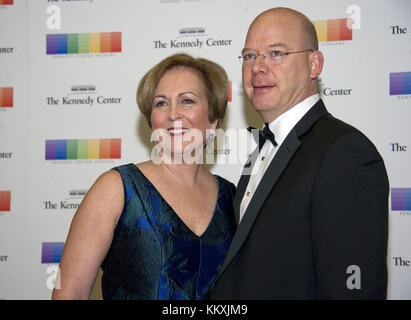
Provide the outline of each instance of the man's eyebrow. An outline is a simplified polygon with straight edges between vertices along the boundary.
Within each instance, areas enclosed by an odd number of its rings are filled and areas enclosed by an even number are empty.
[[[242,53],[244,53],[246,51],[254,51],[252,49],[248,48],[243,48],[241,52]]]
[[[279,43],[275,43],[268,45],[268,48],[279,47],[280,47],[286,48],[288,46],[284,43],[278,42]],[[243,53],[247,51],[256,51],[256,50],[249,48],[243,48],[241,52]]]
[[[269,45],[268,47],[270,48],[275,47],[285,47],[283,48],[287,47],[287,45],[283,43],[279,42],[278,43],[274,43]]]

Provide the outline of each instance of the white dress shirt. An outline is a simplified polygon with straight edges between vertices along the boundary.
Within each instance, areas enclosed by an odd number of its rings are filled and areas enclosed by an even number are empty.
[[[283,142],[292,129],[305,114],[317,103],[320,98],[319,94],[314,94],[296,105],[281,115],[269,124],[270,130],[274,133],[275,139],[278,144],[276,148],[269,140],[266,140],[254,164],[246,190],[240,205],[240,222],[266,170]]]

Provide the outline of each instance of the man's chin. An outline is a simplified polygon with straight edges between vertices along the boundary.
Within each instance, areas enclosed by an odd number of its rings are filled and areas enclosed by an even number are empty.
[[[262,101],[258,99],[256,99],[252,101],[251,102],[255,110],[259,112],[267,112],[272,111],[276,109],[276,105],[274,104],[272,100],[270,102],[266,101]]]

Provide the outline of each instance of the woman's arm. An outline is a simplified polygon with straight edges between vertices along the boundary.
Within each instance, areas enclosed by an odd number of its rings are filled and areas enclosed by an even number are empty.
[[[60,264],[59,277],[55,283],[60,283],[60,289],[55,288],[52,295],[52,299],[89,299],[93,285],[100,266],[110,247],[113,237],[113,233],[124,206],[124,196],[123,183],[120,174],[116,171],[112,170],[105,173],[99,177],[90,189],[79,207],[72,221]]]

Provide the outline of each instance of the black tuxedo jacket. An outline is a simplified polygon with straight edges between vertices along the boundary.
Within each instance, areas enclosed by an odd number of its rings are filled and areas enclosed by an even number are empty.
[[[211,295],[211,299],[386,299],[387,282],[388,199],[389,189],[388,180],[383,160],[374,146],[360,131],[329,115],[321,99],[295,126],[280,147],[259,185],[238,227]],[[242,174],[234,201],[235,216],[238,225],[240,204],[250,177]]]

